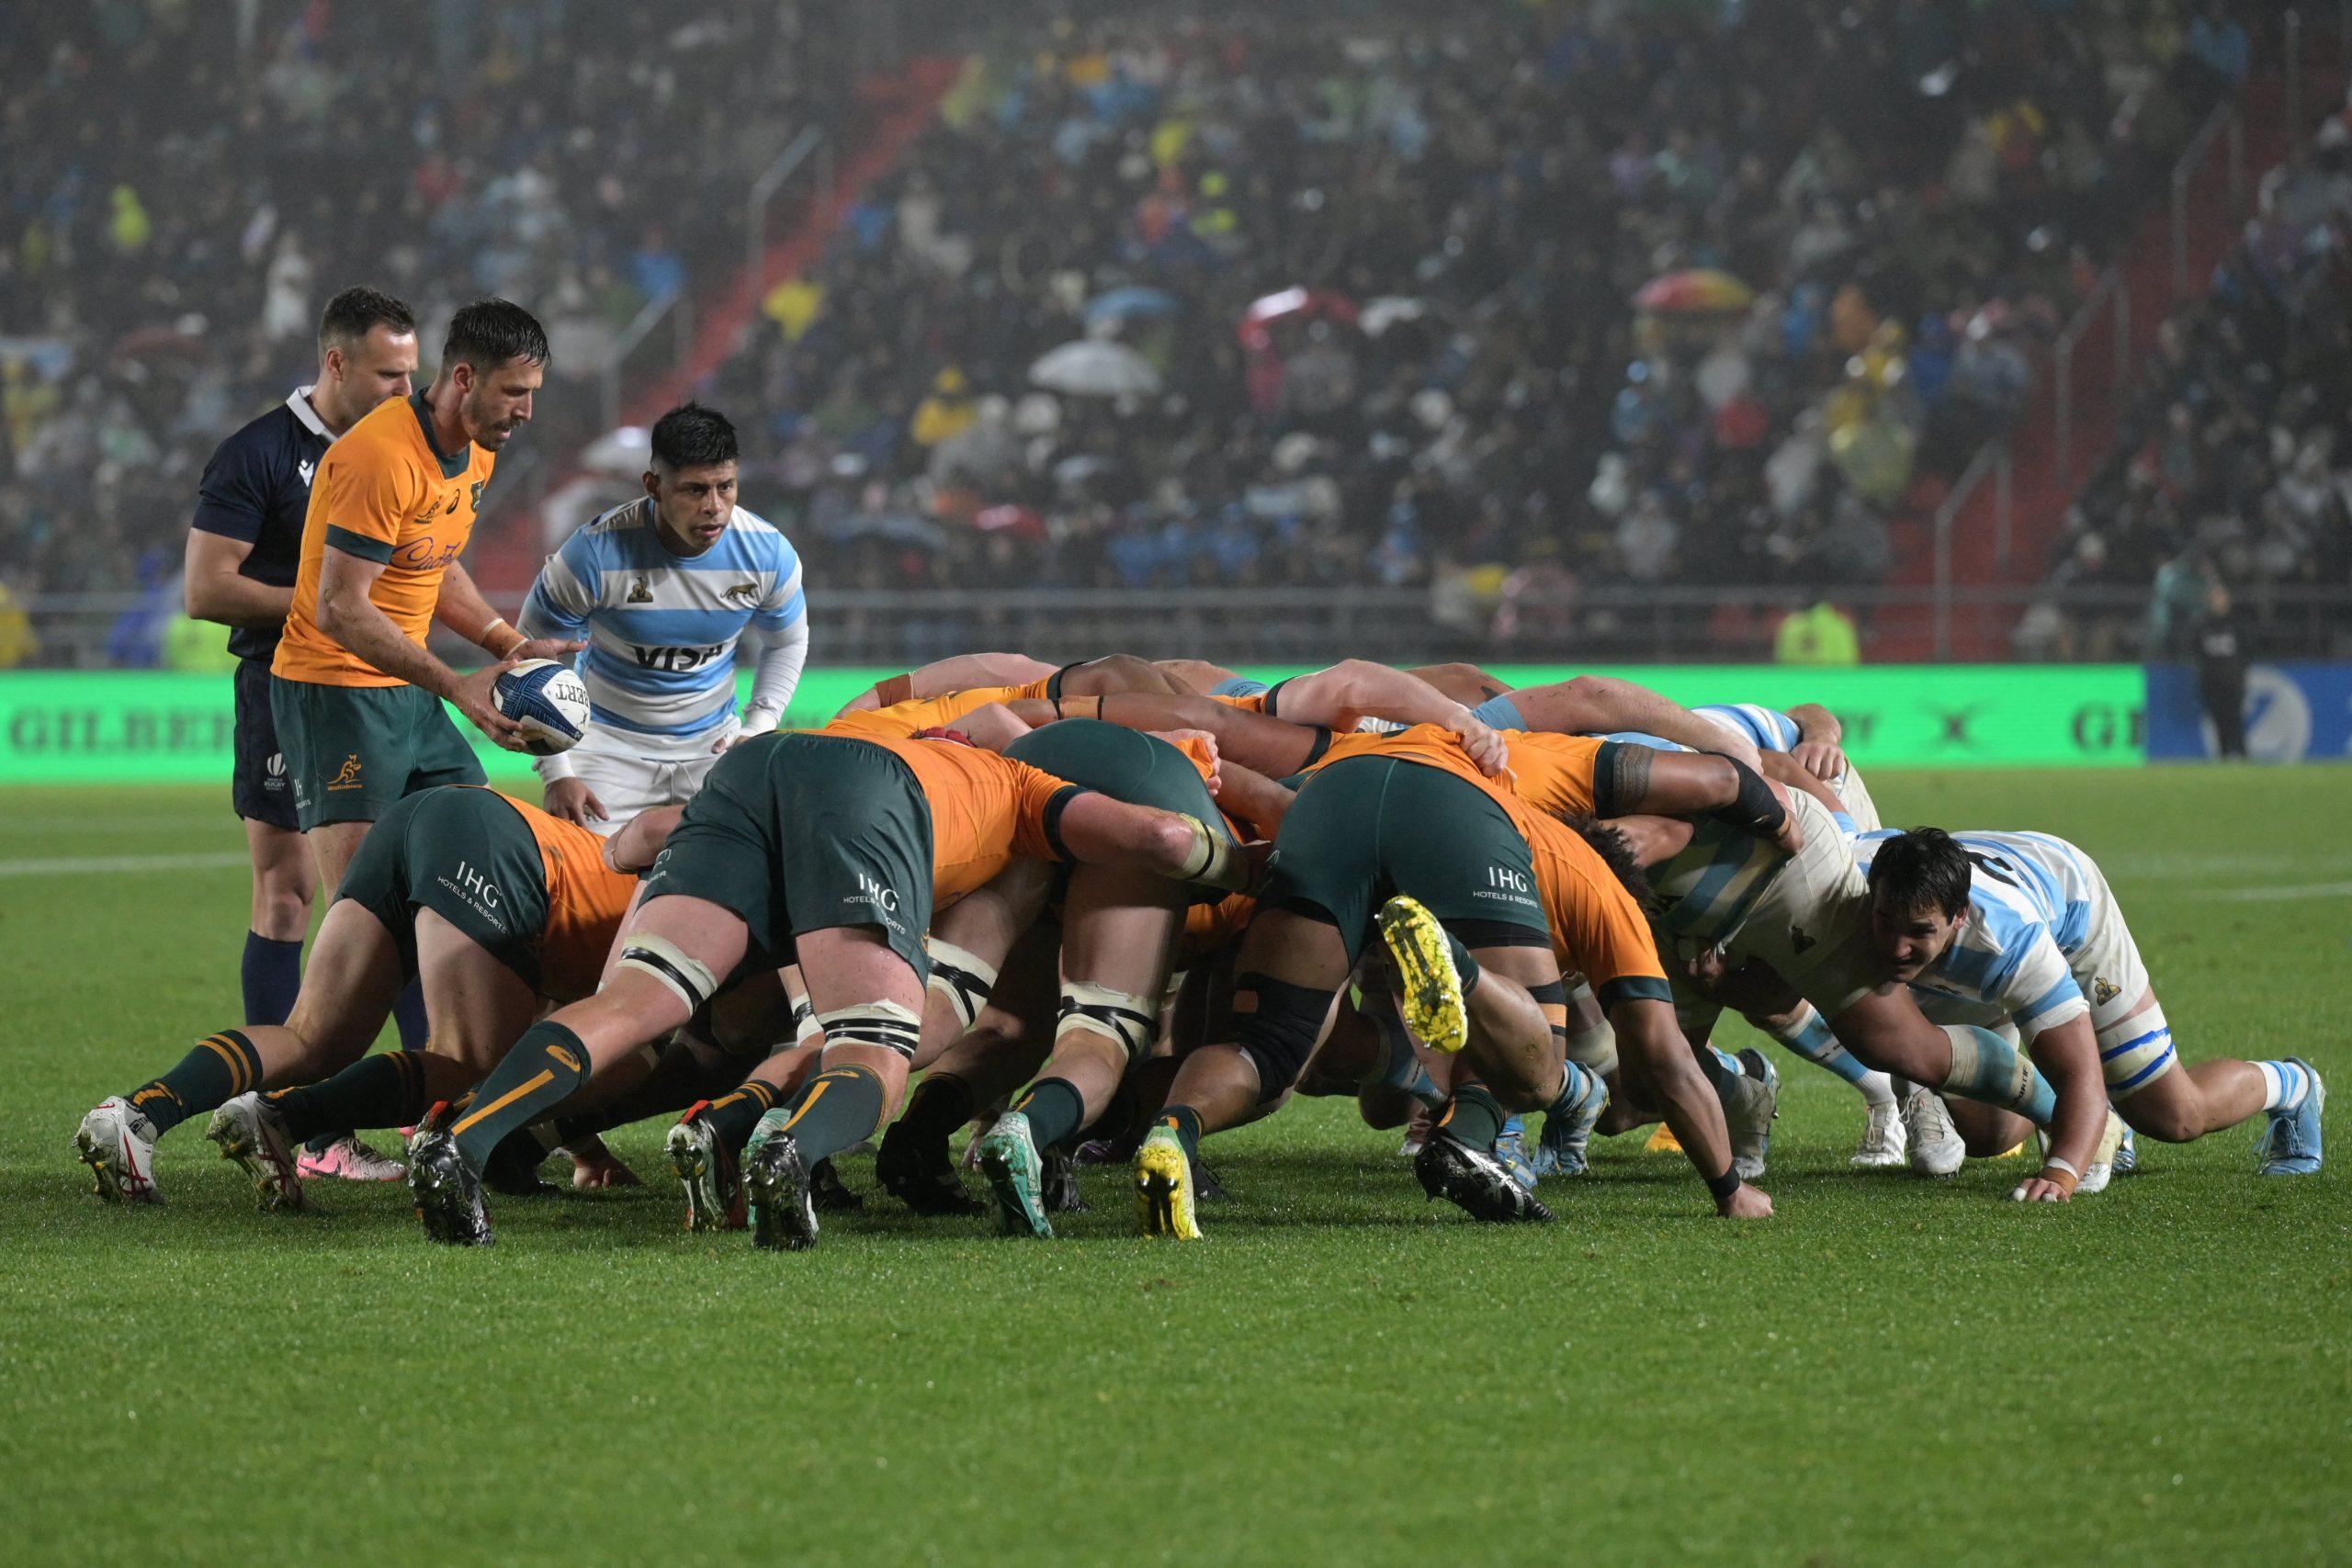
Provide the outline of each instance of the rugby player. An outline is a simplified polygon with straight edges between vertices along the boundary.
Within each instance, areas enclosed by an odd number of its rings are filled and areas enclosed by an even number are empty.
[[[545,1002],[567,1000],[593,991],[635,884],[609,868],[597,836],[486,788],[435,787],[394,801],[356,853],[320,928],[296,1004],[284,1025],[247,1024],[209,1035],[167,1073],[124,1095],[109,1097],[85,1116],[74,1139],[102,1199],[157,1202],[153,1153],[157,1140],[189,1117],[217,1110],[208,1134],[255,1179],[266,1207],[304,1207],[294,1145],[323,1129],[413,1125],[436,1100],[451,1100],[484,1075]],[[422,981],[431,1031],[428,1045],[367,1055],[397,996],[413,978]],[[650,822],[623,850],[649,858],[659,840]]]
[[[413,317],[403,302],[370,288],[355,287],[330,299],[320,321],[318,378],[222,441],[205,468],[184,557],[185,602],[189,617],[230,626],[229,649],[235,657],[232,806],[244,826],[253,873],[252,912],[239,972],[246,1022],[283,1023],[301,986],[301,946],[308,932],[319,873],[300,834],[270,705],[270,666],[293,600],[304,520],[318,468],[330,446],[379,403],[408,396],[417,359]],[[396,1180],[402,1168],[345,1134],[302,1152],[308,1174]],[[396,1008],[404,1045],[422,1045],[424,1027],[421,995],[412,988]]]
[[[1747,1021],[1788,1049],[1852,1086],[1865,1103],[1865,1127],[1849,1163],[1861,1168],[1893,1168],[1905,1163],[1907,1139],[1892,1078],[1865,1066],[1841,1046],[1816,1009],[1800,998],[1785,1013],[1750,1013]],[[1831,737],[1826,750],[1815,741],[1811,769],[1800,763],[1792,753],[1803,735],[1798,719],[1756,705],[1709,705],[1694,710],[1702,718],[1744,737],[1757,747],[1766,776],[1808,793],[1831,808],[1841,833],[1856,828],[1839,784],[1849,782],[1853,798],[1875,825],[1875,810],[1857,773],[1848,767],[1835,744],[1837,720],[1815,705],[1815,724],[1825,727]],[[1534,1168],[1547,1175],[1560,1161],[1552,1152],[1580,1135],[1575,1125],[1557,1134],[1548,1124]],[[1604,738],[1665,751],[1686,750],[1676,741],[1653,734],[1620,731]],[[1608,1129],[1614,1134],[1645,1122],[1645,1115],[1634,1101],[1622,1098]],[[1767,1135],[1741,1155],[1741,1175],[1751,1179],[1762,1173]],[[1765,1063],[1758,1077],[1777,1088],[1777,1078]]]
[[[1875,948],[1867,884],[1830,812],[1807,793],[1786,796],[1803,840],[1793,854],[1713,824],[1645,815],[1612,821],[1660,897],[1656,924],[1661,945],[1676,962],[1685,1033],[1703,1041],[1726,1000],[1747,1011],[1786,1012],[1799,997],[1818,1010],[1839,1043],[1866,1066],[1921,1086],[1902,1102],[1913,1167],[1935,1176],[1955,1170],[1964,1151],[1933,1089],[2015,1112],[2037,1126],[2050,1127],[2058,1103],[2049,1082],[2001,1036],[1976,1025],[1936,1026],[1884,974]],[[2077,1119],[2053,1130],[2054,1152],[2097,1185],[2123,1127],[2120,1121],[2083,1122]],[[1612,758],[1633,784],[1671,755],[1625,745]],[[1529,787],[1531,770],[1521,769],[1521,789]]]
[[[1235,887],[1249,863],[1201,821],[1114,800],[954,739],[865,740],[822,734],[771,734],[727,752],[651,866],[611,976],[594,996],[563,1008],[523,1032],[461,1115],[436,1113],[411,1142],[410,1182],[428,1237],[477,1245],[492,1239],[479,1179],[489,1155],[507,1134],[552,1113],[594,1074],[685,1021],[746,959],[764,969],[796,957],[827,1044],[822,1070],[762,1120],[742,1171],[760,1245],[802,1250],[818,1238],[808,1167],[870,1136],[902,1089],[921,1033],[932,910],[984,884],[1017,856],[1100,863]]]
[[[783,534],[737,503],[739,446],[734,426],[717,412],[688,402],[663,414],[650,431],[651,467],[642,477],[645,494],[599,515],[572,535],[539,572],[520,615],[525,637],[588,641],[578,666],[592,704],[587,733],[572,749],[537,761],[548,811],[607,833],[647,808],[688,801],[726,748],[779,724],[799,679],[809,640],[799,560]],[[763,642],[748,710],[737,720],[734,666],[736,645],[748,626]]]
[[[2309,1175],[2321,1169],[2324,1085],[2302,1059],[2181,1061],[2137,946],[2105,876],[2087,854],[2064,840],[2041,833],[1960,832],[1921,828],[1864,835],[1853,846],[1867,878],[1878,953],[1894,977],[1907,986],[1928,1017],[1941,1022],[2013,1023],[2055,1088],[2063,1109],[2072,1095],[2112,1102],[2124,1123],[2164,1142],[2186,1143],[2263,1114],[2267,1121],[2256,1144],[2257,1168],[2264,1175]],[[2029,1197],[2053,1201],[2067,1193],[2046,1179]],[[2052,1156],[2044,1170],[2080,1174]],[[1995,1139],[2022,1135],[2001,1128]]]
[[[1272,878],[1241,945],[1233,993],[1234,1037],[1188,1056],[1135,1161],[1139,1222],[1145,1234],[1198,1239],[1192,1167],[1205,1134],[1238,1123],[1287,1093],[1325,1028],[1337,996],[1378,923],[1397,968],[1408,1024],[1435,1049],[1457,1056],[1450,1108],[1415,1161],[1423,1187],[1490,1221],[1549,1218],[1491,1153],[1507,1112],[1558,1106],[1571,1087],[1555,1033],[1566,1026],[1566,991],[1527,838],[1528,802],[1486,777],[1453,736],[1423,727],[1393,737],[1341,736],[1316,764],[1278,834]],[[1722,812],[1746,830],[1788,834],[1790,818],[1769,785],[1725,757],[1671,757],[1622,796],[1612,791],[1624,770],[1594,767],[1611,743],[1521,735],[1509,737],[1513,768],[1542,755],[1529,742],[1554,742],[1545,780],[1577,815],[1636,800],[1653,808]],[[1735,1178],[1722,1109],[1672,1028],[1660,987],[1654,1009],[1628,1023],[1676,1130],[1725,1214],[1769,1215],[1770,1201]],[[1594,963],[1603,982],[1620,977]]]

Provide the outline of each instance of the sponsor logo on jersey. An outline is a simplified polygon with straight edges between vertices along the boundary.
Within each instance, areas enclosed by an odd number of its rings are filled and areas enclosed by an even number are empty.
[[[475,480],[469,485],[470,496],[469,505],[471,510],[478,513],[482,492],[486,487],[488,480]]]
[[[675,672],[694,670],[727,652],[727,644],[696,647],[634,647],[633,653],[640,668],[656,669]]]
[[[315,466],[311,460],[300,460],[298,464],[298,469],[301,482],[308,488],[311,483]]]
[[[335,775],[328,781],[326,788],[330,790],[351,790],[365,787],[361,779],[362,763],[358,754],[348,754]]]
[[[389,564],[404,571],[420,572],[446,568],[462,553],[463,544],[459,541],[441,542],[429,536],[413,541],[395,550]],[[433,519],[428,518],[422,521],[428,525]]]
[[[474,913],[503,931],[507,929],[507,921],[502,911],[503,893],[487,874],[464,859],[459,859],[454,874],[437,876],[436,881],[446,888],[458,895]]]

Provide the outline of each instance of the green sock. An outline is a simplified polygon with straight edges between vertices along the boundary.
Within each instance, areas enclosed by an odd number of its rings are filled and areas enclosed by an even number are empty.
[[[279,1091],[269,1098],[286,1122],[290,1138],[305,1142],[321,1132],[408,1126],[421,1121],[427,1108],[427,1077],[421,1053],[397,1050],[371,1055],[322,1082]]]
[[[707,1124],[724,1146],[739,1152],[749,1141],[761,1117],[775,1106],[777,1096],[775,1089],[761,1080],[746,1079],[736,1090],[707,1104],[697,1118]]]
[[[1474,1084],[1456,1089],[1450,1108],[1437,1124],[1458,1141],[1476,1149],[1492,1150],[1506,1117],[1497,1100],[1482,1086]]]
[[[1034,1145],[1041,1152],[1080,1132],[1084,1122],[1083,1099],[1077,1088],[1065,1079],[1056,1077],[1038,1080],[1012,1109],[1029,1119]]]
[[[1157,1125],[1171,1128],[1175,1133],[1183,1149],[1188,1164],[1197,1162],[1200,1143],[1204,1134],[1203,1119],[1196,1110],[1188,1106],[1178,1105],[1166,1107],[1156,1120]]]
[[[1415,1052],[1408,1031],[1391,1006],[1382,1005],[1372,1008],[1367,1014],[1384,1041],[1387,1054],[1386,1066],[1378,1082],[1388,1088],[1402,1090],[1433,1111],[1442,1107],[1447,1098],[1435,1085]]]
[[[794,1101],[782,1129],[794,1137],[805,1164],[812,1165],[860,1142],[876,1131],[888,1101],[879,1075],[865,1066],[850,1065],[824,1071],[811,1079]]]
[[[194,1115],[212,1111],[234,1096],[259,1089],[264,1075],[258,1052],[241,1031],[228,1030],[207,1037],[167,1073],[125,1097],[153,1125],[159,1135]]]
[[[452,1125],[461,1156],[476,1173],[484,1168],[492,1150],[509,1134],[553,1112],[589,1077],[590,1057],[582,1041],[568,1027],[548,1020],[529,1028],[474,1093],[472,1109]]]
[[[1465,998],[1477,983],[1482,972],[1480,966],[1459,938],[1449,930],[1446,934],[1452,958],[1456,967],[1462,991]]]

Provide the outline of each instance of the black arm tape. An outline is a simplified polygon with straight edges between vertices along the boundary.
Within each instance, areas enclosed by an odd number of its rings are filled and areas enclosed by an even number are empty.
[[[1567,987],[1565,979],[1555,979],[1542,985],[1528,987],[1530,997],[1540,1006],[1553,1006],[1566,1007],[1568,998]]]
[[[1070,802],[1080,795],[1091,792],[1083,786],[1072,784],[1058,791],[1050,798],[1044,812],[1042,824],[1045,838],[1056,859],[1069,863],[1075,859],[1067,847],[1060,831],[1060,820]]]
[[[1737,1191],[1744,1184],[1733,1169],[1727,1168],[1722,1175],[1706,1179],[1706,1184],[1711,1193],[1718,1202],[1724,1201]]]
[[[1332,732],[1328,727],[1313,727],[1314,738],[1308,755],[1299,765],[1299,772],[1312,766],[1329,751],[1332,739]]]
[[[1259,972],[1238,975],[1234,983],[1233,995],[1237,1045],[1249,1055],[1259,1075],[1259,1102],[1264,1105],[1279,1098],[1292,1087],[1313,1051],[1331,1003],[1333,991],[1279,981]]]
[[[1738,794],[1733,805],[1713,809],[1709,815],[1716,819],[1762,839],[1775,839],[1786,823],[1787,810],[1761,775],[1740,761],[1719,753],[1709,754],[1722,756],[1738,774]]]
[[[1594,755],[1592,769],[1593,816],[1602,820],[1625,814],[1616,797],[1615,774],[1617,754],[1624,748],[1622,742],[1602,740]]]
[[[1277,716],[1277,707],[1279,693],[1296,677],[1291,677],[1276,682],[1268,688],[1263,696],[1262,710],[1267,716]]]

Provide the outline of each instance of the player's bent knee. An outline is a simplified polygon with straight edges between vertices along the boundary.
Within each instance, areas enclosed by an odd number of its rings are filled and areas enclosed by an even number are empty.
[[[863,1046],[887,1050],[911,1063],[921,1041],[921,1018],[913,1011],[893,1001],[877,1000],[818,1014],[817,1020],[830,1046]]]
[[[709,968],[673,942],[652,933],[639,933],[628,936],[616,968],[633,970],[650,976],[679,998],[691,1015],[707,1004],[718,988],[718,980]]]
[[[2129,1019],[2117,1021],[2097,1032],[2102,1074],[2111,1098],[2120,1101],[2136,1094],[2178,1066],[2177,1054],[2162,1007],[2155,1005]]]
[[[1155,997],[1128,993],[1086,981],[1070,981],[1064,984],[1058,1006],[1056,1032],[1057,1051],[1074,1034],[1089,1033],[1108,1038],[1121,1052],[1121,1068],[1140,1057],[1153,1043],[1159,1022]]]
[[[968,1032],[975,1024],[999,978],[999,967],[958,946],[933,938],[926,941],[930,971],[925,988],[938,995],[953,1010],[964,1030]]]
[[[1262,1105],[1287,1094],[1312,1053],[1332,1002],[1329,990],[1294,985],[1256,972],[1238,976],[1233,989],[1238,1047],[1256,1070],[1259,1079],[1259,1101]]]

